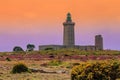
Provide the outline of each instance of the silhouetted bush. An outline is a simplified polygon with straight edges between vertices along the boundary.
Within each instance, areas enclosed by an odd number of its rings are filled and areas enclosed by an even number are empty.
[[[27,51],[34,51],[35,45],[33,44],[28,44],[27,47]]]
[[[14,52],[23,52],[24,51],[21,47],[17,46],[16,45],[13,49]]]
[[[7,57],[6,59],[7,61],[11,61],[11,59]]]
[[[26,72],[30,72],[28,68],[25,64],[21,63],[16,64],[13,68],[12,71],[13,74],[18,73]]]
[[[52,48],[45,48],[45,50],[55,50]]]

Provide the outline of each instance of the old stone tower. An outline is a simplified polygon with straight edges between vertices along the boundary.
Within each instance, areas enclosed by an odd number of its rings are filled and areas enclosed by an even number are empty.
[[[70,12],[69,14],[68,12],[66,20],[63,24],[64,31],[63,34],[63,45],[53,45],[55,44],[49,45],[41,45],[39,46],[39,50],[45,50],[49,49],[49,48],[54,50],[63,49],[70,49],[68,48],[72,49],[70,48],[76,49],[88,51],[93,50],[104,50],[103,47],[103,37],[100,35],[96,35],[95,38],[95,45],[75,45],[75,35],[74,37],[75,33],[74,35],[74,29],[75,23],[73,22],[72,21]]]
[[[95,45],[98,51],[99,50],[103,50],[103,39],[101,35],[96,35],[95,38]]]
[[[69,14],[68,12],[66,22],[63,23],[64,28],[63,39],[63,45],[66,46],[74,46],[75,44],[75,40],[74,31],[74,27],[75,23],[73,22],[72,21],[70,12]]]

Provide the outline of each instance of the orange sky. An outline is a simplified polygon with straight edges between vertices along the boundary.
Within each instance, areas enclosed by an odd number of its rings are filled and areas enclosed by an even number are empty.
[[[41,21],[49,21],[53,20],[54,21],[58,19],[60,19],[60,20],[64,18],[64,16],[68,11],[72,13],[73,16],[74,14],[74,18],[79,20],[79,19],[83,21],[92,20],[94,21],[103,19],[104,17],[105,21],[107,19],[115,19],[119,21],[120,21],[120,0],[73,0],[54,0],[1,0],[0,3],[0,20],[10,22],[20,22],[20,21],[24,23],[25,22],[30,21],[35,22],[40,20]]]
[[[18,25],[21,31],[22,30],[29,27],[32,31],[33,29],[33,25],[41,24],[42,25],[38,27],[40,28],[42,26],[46,25],[47,27],[46,23],[49,25],[53,26],[53,25],[62,23],[65,19],[66,15],[67,12],[71,12],[73,19],[77,24],[77,27],[81,25],[82,24],[96,25],[103,24],[108,24],[112,22],[114,24],[118,24],[120,21],[120,0],[68,0],[70,1],[66,0],[1,0],[0,3],[0,24],[11,28],[11,30],[14,29],[18,29]],[[7,27],[4,27],[4,31],[6,28]],[[54,26],[55,27],[50,27],[52,28],[56,27]],[[10,24],[9,25],[9,26],[6,25]],[[38,28],[37,26],[36,28]],[[2,27],[1,29],[3,29]]]

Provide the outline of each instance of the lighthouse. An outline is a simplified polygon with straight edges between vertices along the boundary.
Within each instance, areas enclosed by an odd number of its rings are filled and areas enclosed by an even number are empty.
[[[63,32],[64,30],[63,37],[63,45],[66,46],[74,46],[75,44],[75,38],[74,34],[75,36],[74,32],[74,28],[75,24],[76,23],[72,22],[71,14],[69,13],[68,12],[66,20],[63,24],[64,28]]]

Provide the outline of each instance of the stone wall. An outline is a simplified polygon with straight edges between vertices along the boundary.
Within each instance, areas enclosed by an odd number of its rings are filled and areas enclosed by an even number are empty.
[[[96,50],[97,48],[96,47],[92,45],[84,46],[78,46],[80,45],[76,46],[68,46],[56,45],[41,45],[40,47],[39,45],[39,50],[44,50],[48,48],[52,48],[53,50],[64,49],[69,48],[73,48],[81,50]]]

